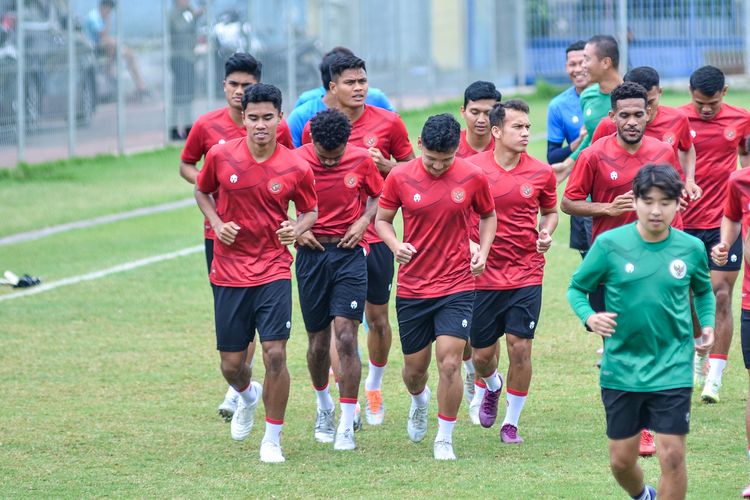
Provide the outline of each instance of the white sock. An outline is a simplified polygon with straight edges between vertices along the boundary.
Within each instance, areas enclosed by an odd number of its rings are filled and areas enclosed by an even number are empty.
[[[707,379],[714,382],[721,383],[724,369],[725,369],[728,360],[709,356],[709,371]]]
[[[421,393],[414,395],[413,393],[411,396],[413,401],[416,406],[423,407],[429,405],[429,400],[428,393],[425,385],[425,389]]]
[[[474,395],[470,404],[470,406],[477,405],[481,404],[481,402],[487,389],[486,385],[480,385],[475,382],[475,390]]]
[[[438,431],[436,436],[435,441],[443,441],[452,442],[452,432],[456,422],[456,417],[448,417],[438,414]]]
[[[334,408],[334,403],[330,395],[329,390],[329,386],[327,383],[322,389],[314,388],[316,393],[317,401],[317,405],[318,409],[325,410],[330,410]]]
[[[254,387],[252,383],[249,383],[248,386],[241,391],[238,390],[239,396],[242,398],[246,405],[250,405],[254,404],[257,400],[257,392]]]
[[[466,360],[463,360],[463,364],[465,369],[467,373],[474,377],[475,373],[475,368],[473,362],[474,361],[470,358]]]
[[[228,398],[234,399],[238,397],[239,397],[239,393],[237,391],[233,386],[229,385],[225,397],[225,399],[230,399]]]
[[[269,441],[280,445],[280,436],[282,431],[283,425],[283,420],[272,420],[266,417],[266,424],[265,433],[262,441]]]
[[[379,366],[375,364],[370,360],[368,374],[365,383],[365,390],[377,390],[381,389],[383,376],[386,364]]]
[[[496,369],[491,376],[487,377],[482,377],[486,385],[488,390],[494,393],[502,389],[502,382]]]
[[[340,398],[340,402],[341,414],[338,430],[339,432],[343,432],[346,429],[353,429],[353,425],[356,406],[358,400],[351,398]]]
[[[506,414],[502,425],[509,424],[518,427],[518,422],[527,397],[528,392],[521,393],[517,391],[513,391],[509,389],[506,393],[506,399],[507,403]]]

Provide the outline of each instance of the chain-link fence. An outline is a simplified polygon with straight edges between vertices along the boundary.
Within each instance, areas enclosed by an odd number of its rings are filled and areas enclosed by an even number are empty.
[[[263,80],[281,87],[288,112],[301,91],[321,86],[318,64],[324,52],[342,44],[366,60],[371,85],[384,91],[399,110],[459,96],[469,81],[487,78],[502,87],[531,84],[540,79],[565,83],[564,50],[569,43],[601,32],[618,36],[626,65],[654,65],[664,78],[683,78],[701,64],[715,64],[731,75],[750,72],[750,0],[201,0],[0,0],[0,165],[11,166],[20,161],[36,162],[73,156],[124,152],[157,147],[179,138],[198,115],[226,104],[222,87],[224,61],[235,51],[248,51],[263,63]]]

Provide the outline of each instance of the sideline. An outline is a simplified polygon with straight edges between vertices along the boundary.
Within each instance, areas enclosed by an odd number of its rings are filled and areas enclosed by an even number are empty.
[[[81,275],[65,278],[60,280],[42,284],[38,286],[11,293],[6,295],[0,295],[0,302],[11,300],[37,294],[65,286],[76,284],[82,282],[95,280],[110,275],[177,258],[204,251],[204,245],[201,244],[173,252],[154,256],[121,264],[105,269]]]
[[[76,229],[82,229],[142,216],[171,211],[191,206],[196,206],[195,198],[187,198],[182,200],[112,214],[58,225],[30,231],[18,233],[0,238],[0,246],[4,246],[24,242],[36,240],[52,235]]]

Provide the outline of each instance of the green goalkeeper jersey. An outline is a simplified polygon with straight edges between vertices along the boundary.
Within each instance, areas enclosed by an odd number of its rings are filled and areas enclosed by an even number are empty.
[[[586,88],[580,95],[580,104],[582,109],[584,124],[587,130],[587,135],[576,150],[571,154],[570,158],[576,160],[583,150],[587,148],[591,143],[592,138],[597,127],[602,119],[607,116],[611,108],[611,99],[610,94],[605,94],[601,92],[598,82]]]
[[[707,257],[703,244],[696,238],[672,228],[666,240],[654,243],[644,241],[636,228],[636,222],[600,234],[572,278],[568,291],[568,299],[576,314],[584,323],[594,312],[587,299],[587,294],[594,291],[600,283],[604,285],[606,312],[617,313],[615,333],[604,341],[604,352],[600,373],[600,384],[603,388],[634,392],[648,392],[693,386],[693,361],[694,347],[689,292],[693,291],[696,310],[701,326],[715,326],[715,301],[711,285]]]

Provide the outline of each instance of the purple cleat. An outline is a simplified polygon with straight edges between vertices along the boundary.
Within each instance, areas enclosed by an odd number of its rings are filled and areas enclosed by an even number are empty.
[[[500,433],[500,437],[502,442],[508,444],[519,444],[523,443],[523,439],[518,435],[518,431],[517,427],[510,424],[506,424],[502,426]]]
[[[485,393],[482,400],[479,411],[479,421],[482,427],[489,428],[494,424],[497,416],[499,397],[502,389],[493,392],[488,389]]]

